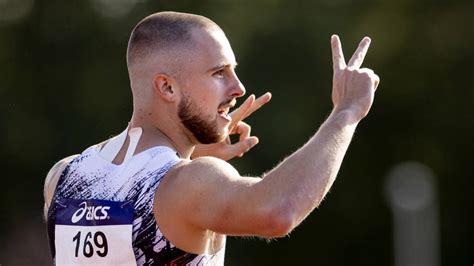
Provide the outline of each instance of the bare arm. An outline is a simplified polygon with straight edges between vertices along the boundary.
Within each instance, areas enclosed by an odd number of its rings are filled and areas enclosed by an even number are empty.
[[[362,41],[347,66],[343,56],[340,42],[338,36],[333,36],[331,42],[332,46],[334,71],[332,96],[334,107],[333,111],[314,136],[306,144],[277,167],[268,173],[263,181],[254,187],[259,190],[258,194],[273,197],[280,195],[287,195],[273,206],[277,213],[283,213],[283,228],[289,231],[300,223],[312,210],[318,206],[334,182],[357,125],[367,114],[373,102],[374,94],[379,82],[379,78],[371,69],[359,69],[362,63],[370,43],[370,39],[366,37]]]
[[[283,236],[292,230],[315,208],[319,205],[334,181],[357,125],[362,118],[366,116],[372,104],[375,90],[379,82],[378,76],[369,69],[359,69],[370,42],[370,38],[364,38],[347,66],[343,57],[340,42],[337,36],[333,36],[331,41],[333,53],[334,72],[333,83],[333,111],[314,136],[301,148],[264,176],[264,179],[242,177],[227,163],[215,158],[203,157],[183,165],[172,171],[160,187],[156,197],[161,206],[171,206],[165,210],[172,218],[159,217],[160,209],[166,207],[158,207],[156,213],[158,222],[163,221],[171,224],[178,221],[191,231],[207,230],[229,235],[255,235],[267,237]]]

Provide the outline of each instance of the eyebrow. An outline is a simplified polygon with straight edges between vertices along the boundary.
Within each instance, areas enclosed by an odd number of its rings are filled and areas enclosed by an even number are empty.
[[[209,72],[213,72],[226,67],[233,66],[233,68],[236,68],[238,66],[238,62],[234,63],[236,64],[220,64],[210,69],[209,68]]]

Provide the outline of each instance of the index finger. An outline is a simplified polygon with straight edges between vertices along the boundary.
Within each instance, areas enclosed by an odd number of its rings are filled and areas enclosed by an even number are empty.
[[[272,96],[270,92],[267,92],[255,100],[251,102],[250,106],[243,108],[247,103],[247,100],[237,109],[233,111],[230,115],[232,117],[232,121],[230,125],[229,126],[229,131],[231,132],[238,122],[243,120],[249,116],[254,112],[260,108],[271,100]]]
[[[361,41],[357,49],[354,53],[347,66],[353,69],[359,69],[362,64],[367,52],[370,45],[371,39],[368,37],[364,37]]]
[[[268,92],[266,93],[255,100],[255,101],[245,113],[241,120],[242,120],[249,116],[254,112],[259,109],[264,105],[270,101],[272,97],[272,93]]]
[[[334,73],[335,71],[345,69],[346,65],[342,49],[342,46],[340,41],[338,35],[332,35],[331,40],[332,57],[333,61],[333,67]]]
[[[256,95],[252,94],[236,109],[229,114],[232,118],[228,128],[230,133],[232,130],[238,122],[244,119],[246,113],[252,106],[255,100],[255,96]]]

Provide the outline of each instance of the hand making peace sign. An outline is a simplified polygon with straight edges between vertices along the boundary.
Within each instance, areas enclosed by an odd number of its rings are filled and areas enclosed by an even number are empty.
[[[340,41],[338,35],[332,35],[331,40],[333,63],[333,84],[332,99],[335,111],[350,111],[354,116],[355,122],[357,122],[367,115],[373,102],[374,97],[374,93],[378,85],[380,80],[373,70],[366,68],[360,68],[363,62],[371,41],[369,37],[364,37],[347,65],[344,58]]]
[[[254,94],[250,95],[239,107],[229,114],[231,116],[232,120],[229,126],[229,135],[238,134],[239,136],[239,141],[233,144],[231,142],[229,136],[222,142],[211,144],[197,144],[191,157],[194,159],[203,156],[213,156],[225,160],[229,160],[237,156],[241,157],[246,152],[256,145],[258,142],[258,138],[254,136],[250,136],[251,126],[244,122],[243,120],[264,105],[269,102],[271,98],[271,94],[268,92],[256,99]]]

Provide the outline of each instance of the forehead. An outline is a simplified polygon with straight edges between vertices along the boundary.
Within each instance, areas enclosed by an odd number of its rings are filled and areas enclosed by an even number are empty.
[[[209,29],[195,29],[192,34],[195,45],[194,49],[191,51],[192,59],[192,64],[196,64],[196,67],[209,69],[218,66],[230,65],[235,66],[236,64],[236,60],[230,44],[223,31],[217,28],[213,28]]]

